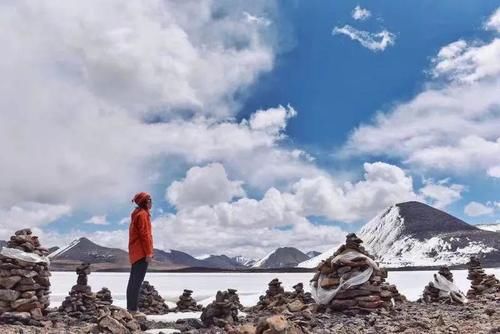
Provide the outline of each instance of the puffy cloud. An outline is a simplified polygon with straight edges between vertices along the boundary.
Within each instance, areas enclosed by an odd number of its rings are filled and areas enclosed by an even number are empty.
[[[254,24],[262,25],[268,27],[272,22],[264,17],[260,17],[252,15],[247,12],[243,12],[245,18],[247,22]]]
[[[272,108],[265,110],[259,110],[252,114],[249,123],[251,130],[257,130],[276,135],[280,134],[285,128],[289,119],[296,116],[297,112],[290,106],[286,108],[280,105],[280,106],[276,108]]]
[[[410,101],[398,105],[388,112],[378,114],[371,124],[363,124],[355,130],[344,147],[344,154],[387,156],[399,158],[411,166],[428,170],[443,170],[460,174],[480,171],[492,177],[498,177],[498,166],[500,166],[500,138],[498,132],[500,125],[500,93],[500,66],[498,62],[500,55],[500,39],[495,38],[487,43],[468,42],[460,40],[443,47],[433,62],[432,73],[436,81]]]
[[[494,208],[490,206],[484,205],[484,204],[473,201],[466,205],[463,212],[469,216],[474,217],[478,216],[487,215],[494,213]]]
[[[446,207],[450,204],[460,199],[461,198],[461,194],[465,189],[464,185],[454,184],[446,184],[449,183],[445,180],[435,183],[431,180],[427,180],[424,186],[419,191],[424,197],[430,200],[432,205],[436,207],[441,209]]]
[[[354,183],[348,182],[337,184],[333,179],[322,176],[310,179],[302,179],[293,186],[292,195],[287,198],[291,205],[297,211],[305,215],[320,215],[335,221],[352,222],[364,220],[372,218],[386,207],[401,202],[420,199],[413,189],[412,177],[396,166],[381,162],[364,163],[364,179]]]
[[[500,6],[490,17],[486,23],[485,26],[486,29],[493,30],[500,32]]]
[[[101,215],[103,216],[93,216],[90,218],[84,221],[85,224],[100,225],[109,225],[109,223],[106,218],[106,215]]]
[[[382,30],[381,32],[377,33],[371,33],[366,31],[362,31],[355,28],[349,25],[346,25],[342,27],[335,27],[332,32],[333,35],[339,35],[339,34],[348,36],[352,40],[357,41],[364,47],[370,50],[375,52],[384,51],[388,47],[395,44],[395,40],[396,36],[392,33],[386,30]]]
[[[500,65],[497,60],[500,58],[500,39],[494,39],[491,43],[475,46],[468,43],[462,40],[452,43],[442,48],[434,60],[435,65],[432,72],[435,77],[445,77],[453,81],[466,82],[474,82],[482,79],[497,78],[500,74]]]
[[[88,205],[99,207],[110,202],[122,202],[138,189],[150,182],[149,177],[161,169],[157,162],[179,152],[177,145],[183,142],[182,134],[189,132],[191,143],[205,142],[206,153],[190,154],[188,144],[178,145],[185,149],[181,154],[189,161],[196,160],[200,154],[206,157],[234,153],[239,148],[246,152],[256,147],[270,147],[276,142],[271,134],[259,139],[263,132],[252,134],[249,129],[229,121],[217,125],[221,120],[234,115],[239,107],[234,95],[255,82],[260,74],[272,68],[276,51],[273,46],[276,25],[264,29],[243,19],[243,2],[220,3],[211,1],[139,1],[124,4],[120,1],[94,1],[71,3],[56,0],[33,3],[25,1],[8,2],[0,4],[0,23],[13,29],[0,31],[0,42],[2,46],[0,92],[3,97],[0,103],[0,148],[9,158],[2,164],[0,201],[5,208],[20,202],[67,203],[74,207]],[[275,12],[275,1],[257,1],[244,7],[258,17]],[[225,142],[224,128],[229,128],[248,141],[230,151],[233,141]],[[291,156],[286,152],[278,154],[283,163]],[[194,133],[197,127],[202,129],[202,133]]]
[[[356,20],[360,20],[363,21],[371,17],[371,13],[368,9],[360,7],[361,6],[357,5],[352,12],[352,18]]]
[[[242,181],[233,181],[229,180],[223,165],[219,163],[213,163],[203,167],[193,167],[187,171],[186,177],[182,180],[173,182],[167,190],[166,195],[167,200],[179,209],[194,207],[205,205],[211,205],[223,202],[228,202],[237,197],[242,197],[246,195],[242,187]]]
[[[71,207],[67,205],[55,205],[32,202],[27,202],[25,203],[21,203],[10,207],[6,209],[0,209],[0,220],[2,223],[0,230],[0,238],[5,239],[11,236],[15,230],[28,227],[33,228],[39,227],[45,225],[71,213]]]

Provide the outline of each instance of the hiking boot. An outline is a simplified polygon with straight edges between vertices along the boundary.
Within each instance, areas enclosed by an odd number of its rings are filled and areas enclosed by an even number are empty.
[[[133,316],[134,319],[139,320],[146,320],[146,314],[143,313],[139,311],[132,311],[128,312]]]

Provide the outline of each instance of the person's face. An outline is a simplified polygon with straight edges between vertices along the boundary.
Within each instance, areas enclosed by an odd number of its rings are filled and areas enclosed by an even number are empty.
[[[152,207],[152,199],[150,198],[148,198],[146,204],[148,209],[151,209]]]

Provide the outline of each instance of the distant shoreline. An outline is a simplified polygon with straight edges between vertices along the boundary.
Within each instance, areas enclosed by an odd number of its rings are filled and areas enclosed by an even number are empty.
[[[286,268],[264,269],[252,269],[254,268],[232,270],[230,269],[204,268],[191,268],[169,269],[157,269],[153,268],[147,271],[153,273],[311,273],[315,272],[315,268]],[[424,267],[411,267],[389,268],[385,268],[388,272],[405,271],[429,271],[438,270],[441,266],[426,266]],[[129,272],[129,268],[125,267],[116,268],[94,269],[93,272]],[[448,267],[452,270],[463,270],[467,269],[466,265],[457,265]],[[67,272],[72,272],[75,270],[68,268],[55,268],[50,271]],[[500,265],[484,266],[482,267],[486,269],[495,268],[500,268]]]

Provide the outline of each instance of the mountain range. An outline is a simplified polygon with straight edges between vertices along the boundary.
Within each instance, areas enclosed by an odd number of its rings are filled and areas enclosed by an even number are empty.
[[[386,209],[361,228],[357,235],[364,241],[365,248],[385,267],[424,267],[444,265],[464,265],[472,254],[478,256],[485,266],[500,267],[500,224],[471,225],[447,213],[422,203],[413,201],[396,204]],[[279,247],[257,261],[241,256],[231,257],[224,255],[212,255],[196,258],[187,253],[177,250],[165,250],[155,249],[155,255],[150,268],[154,270],[171,270],[188,268],[234,270],[256,270],[299,267],[304,268],[314,268],[323,260],[331,256],[340,245],[334,245],[323,253],[312,251],[305,253],[293,247]],[[61,248],[52,247],[50,257],[52,270],[71,270],[80,262],[91,262],[97,270],[129,270],[128,253],[121,249],[101,246],[86,238],[80,238]],[[6,241],[0,240],[0,248],[6,245]]]
[[[429,267],[444,265],[463,265],[468,262],[471,255],[478,256],[484,266],[500,267],[500,233],[478,228],[477,226],[471,225],[447,213],[420,202],[412,201],[394,205],[386,209],[361,228],[358,235],[364,242],[365,247],[383,266],[391,268],[406,267]],[[318,256],[299,264],[299,267],[312,268],[331,255],[338,247],[334,247]]]

